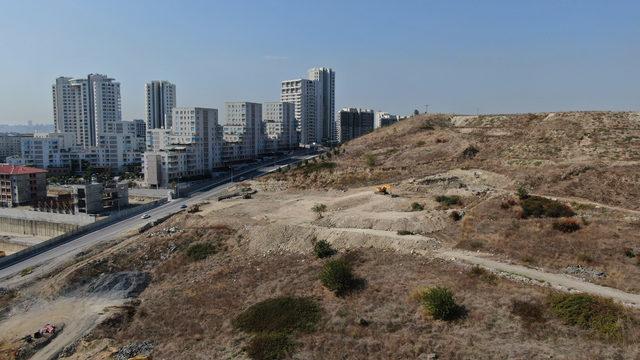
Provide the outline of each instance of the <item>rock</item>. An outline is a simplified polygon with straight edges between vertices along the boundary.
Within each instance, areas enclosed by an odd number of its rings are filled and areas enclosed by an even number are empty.
[[[102,274],[96,279],[90,283],[87,289],[87,293],[98,294],[106,294],[112,296],[118,296],[123,298],[134,297],[140,294],[147,286],[151,280],[149,273],[136,271],[121,272]]]
[[[150,340],[144,340],[146,341],[132,343],[121,347],[115,355],[115,360],[128,360],[137,356],[149,356],[153,350],[154,345]]]

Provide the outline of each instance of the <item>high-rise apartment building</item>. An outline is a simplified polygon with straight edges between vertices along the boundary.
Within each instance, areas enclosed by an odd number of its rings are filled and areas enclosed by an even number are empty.
[[[297,79],[295,80],[287,80],[282,82],[281,95],[281,101],[286,102],[293,103],[295,108],[296,130],[298,134],[300,144],[307,145],[321,142],[321,134],[318,133],[317,108],[316,87],[314,81],[306,79]]]
[[[85,78],[74,79],[67,77],[58,77],[52,87],[54,124],[56,132],[73,133],[76,137],[76,144],[83,147],[95,146],[99,135],[105,132],[108,123],[121,120],[121,107],[120,84],[105,75],[95,74],[90,74]]]
[[[315,85],[316,106],[317,116],[317,124],[316,128],[318,132],[317,138],[324,144],[333,144],[337,142],[337,128],[335,118],[335,73],[333,69],[323,67],[318,68],[313,68],[308,71],[308,76],[310,80],[314,81]]]
[[[169,129],[172,125],[172,110],[176,105],[176,90],[175,85],[167,81],[162,81],[156,80],[145,84],[145,101],[146,123],[147,129],[156,129],[160,128]]]
[[[266,139],[265,142],[265,152],[274,152],[287,149],[291,149],[297,146],[298,143],[295,120],[295,106],[293,103],[281,102],[269,102],[262,105],[262,121],[264,122]]]
[[[222,128],[218,123],[218,109],[191,107],[181,107],[172,109],[172,124],[171,129],[151,129],[147,131],[147,151],[143,156],[143,165],[146,183],[153,186],[164,187],[174,181],[186,180],[194,178],[208,176],[215,167],[222,166]]]
[[[352,108],[345,108],[340,111],[338,118],[339,136],[338,141],[341,143],[354,139],[373,131],[374,127],[374,114],[373,110],[369,110]]]
[[[249,102],[225,102],[225,120],[223,128],[225,146],[223,158],[227,161],[234,161],[255,158],[264,151],[265,132],[262,117],[262,104]]]

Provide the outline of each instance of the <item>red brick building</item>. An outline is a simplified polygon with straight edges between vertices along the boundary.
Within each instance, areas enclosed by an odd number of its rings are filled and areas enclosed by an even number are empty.
[[[46,174],[46,170],[30,167],[4,164],[0,164],[0,207],[11,207],[25,205],[34,205],[41,199],[46,198],[46,189],[47,183]]]

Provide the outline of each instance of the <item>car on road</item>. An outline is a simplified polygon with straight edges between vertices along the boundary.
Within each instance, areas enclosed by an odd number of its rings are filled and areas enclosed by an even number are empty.
[[[151,216],[149,214],[145,214],[140,217],[143,219],[149,219]]]
[[[180,209],[186,209],[188,206],[189,205],[183,204],[180,206]]]

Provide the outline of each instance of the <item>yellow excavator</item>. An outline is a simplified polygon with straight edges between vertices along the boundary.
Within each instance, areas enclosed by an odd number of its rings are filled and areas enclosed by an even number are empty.
[[[385,184],[376,187],[376,191],[374,191],[378,194],[386,195],[390,194],[391,189],[391,185],[389,184]]]

